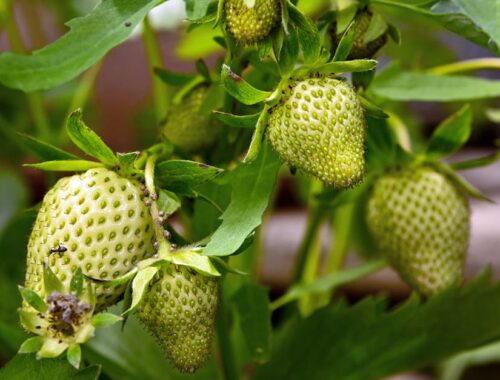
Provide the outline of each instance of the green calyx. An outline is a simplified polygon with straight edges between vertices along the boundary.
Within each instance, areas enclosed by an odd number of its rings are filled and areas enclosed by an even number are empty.
[[[355,91],[349,84],[329,76],[311,75],[307,77],[289,80],[284,87],[278,104],[271,108],[268,123],[268,137],[274,148],[287,163],[319,179],[328,185],[336,187],[350,187],[356,185],[363,177],[365,168],[364,153],[365,122],[363,109]]]

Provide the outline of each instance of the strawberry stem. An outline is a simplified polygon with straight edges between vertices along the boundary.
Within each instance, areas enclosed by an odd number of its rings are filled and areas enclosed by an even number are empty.
[[[154,182],[154,173],[156,161],[159,157],[156,155],[151,155],[147,160],[145,168],[145,183],[147,192],[149,195],[147,202],[150,202],[150,213],[153,221],[155,233],[156,241],[155,247],[157,252],[169,253],[172,247],[166,237],[165,230],[163,226],[164,221],[164,217],[160,215],[157,203],[158,196]]]

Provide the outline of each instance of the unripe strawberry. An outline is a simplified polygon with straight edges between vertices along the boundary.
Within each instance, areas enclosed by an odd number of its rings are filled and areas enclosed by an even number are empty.
[[[312,77],[304,79],[292,79],[284,90],[279,104],[272,108],[268,124],[268,137],[274,148],[287,163],[321,180],[326,184],[338,187],[346,187],[355,185],[363,178],[365,164],[364,156],[365,119],[363,110],[359,100],[353,88],[345,82],[329,77]]]
[[[195,372],[205,361],[209,353],[214,332],[215,317],[217,310],[219,296],[218,291],[218,279],[200,274],[186,267],[171,264],[161,268],[146,292],[138,309],[138,317],[162,347],[168,359],[182,372]]]
[[[367,10],[359,11],[355,17],[354,34],[354,39],[352,47],[348,57],[348,60],[372,58],[387,42],[387,30],[382,34],[373,40],[365,43],[364,39],[370,25],[373,16],[371,12]],[[336,35],[336,24],[333,22],[330,33],[331,33],[334,47],[336,47],[340,41],[340,35]]]
[[[458,284],[462,281],[464,262],[468,246],[469,230],[469,211],[467,199],[446,176],[431,168],[423,166],[418,168],[411,168],[389,172],[376,180],[367,207],[367,223],[378,246],[382,253],[386,254],[403,279],[421,294],[430,295],[438,292],[454,284]]]
[[[210,111],[202,110],[202,106],[208,93],[209,87],[205,85],[200,85],[185,96],[179,104],[172,104],[165,124],[163,128],[163,135],[169,139],[174,144],[189,152],[197,152],[212,145],[216,140],[219,128],[214,119],[211,115]]]
[[[129,272],[139,260],[151,256],[154,252],[154,231],[149,210],[143,199],[144,195],[138,182],[120,176],[113,171],[102,168],[95,168],[81,174],[63,178],[45,195],[28,243],[27,270],[25,287],[44,295],[42,274],[45,261],[66,287],[69,283],[70,279],[75,270],[80,267],[85,275],[100,280],[112,280]],[[114,287],[103,284],[96,284],[97,309],[103,308],[116,302],[124,292],[124,285]]]
[[[255,0],[254,7],[248,7],[243,0],[225,0],[225,16],[228,30],[238,42],[244,45],[249,45],[257,42],[267,37],[271,31],[277,24],[281,17],[280,10],[280,0]]]

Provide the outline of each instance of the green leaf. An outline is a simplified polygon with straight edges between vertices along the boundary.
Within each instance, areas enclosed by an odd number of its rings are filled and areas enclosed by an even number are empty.
[[[212,80],[211,75],[209,69],[203,59],[198,59],[195,64],[197,72],[206,82],[210,83]]]
[[[271,105],[265,104],[263,109],[258,117],[254,132],[252,136],[251,142],[244,159],[245,163],[253,161],[258,155],[261,149],[262,141],[263,141],[268,122],[270,106]]]
[[[212,0],[185,0],[186,6],[186,12],[189,20],[197,20],[203,18],[207,13],[208,7]]]
[[[308,71],[313,71],[317,73],[321,73],[328,74],[333,73],[338,74],[348,72],[361,72],[373,70],[377,64],[377,60],[364,59],[359,60],[331,62],[324,64],[314,66]],[[302,75],[302,70],[300,69],[295,72],[300,73],[299,76]]]
[[[204,255],[225,256],[234,253],[241,245],[252,231],[261,224],[263,213],[267,207],[272,192],[274,188],[277,173],[281,163],[277,156],[272,150],[270,145],[266,143],[256,159],[249,163],[241,164],[233,174],[232,181],[233,186],[230,204],[221,217],[222,223],[213,235],[203,253]]]
[[[132,282],[132,301],[130,306],[128,310],[123,313],[124,315],[128,314],[136,308],[140,303],[145,293],[148,288],[151,281],[158,272],[160,268],[156,266],[148,266],[137,273]]]
[[[388,25],[382,16],[378,13],[374,13],[372,17],[368,28],[363,38],[363,44],[367,44],[381,36],[387,31]]]
[[[91,13],[85,16],[71,20],[66,24],[70,29],[68,33],[51,44],[28,55],[7,52],[0,55],[0,82],[6,86],[28,92],[37,90],[53,88],[72,79],[98,61],[111,49],[127,39],[137,25],[141,22],[143,18],[159,1],[155,0],[142,0],[138,1],[122,0],[102,1]]]
[[[187,84],[193,80],[195,76],[191,74],[177,73],[172,72],[162,69],[158,68],[154,68],[154,72],[165,84],[173,86],[183,86]]]
[[[410,72],[401,72],[398,68],[392,67],[377,75],[369,87],[369,91],[383,98],[399,101],[417,100],[418,101],[441,101],[445,102],[458,101],[466,101],[474,99],[489,98],[494,98],[500,96],[500,81],[489,80],[456,75],[452,76],[427,74]]]
[[[219,273],[224,274],[229,273],[237,275],[245,276],[249,274],[248,273],[240,270],[229,265],[223,258],[216,256],[211,256],[211,261],[214,266]],[[247,244],[247,246],[244,242],[240,248],[245,248],[244,250],[248,249],[251,244],[252,241],[253,243],[253,237],[250,238],[246,241],[250,240],[250,244]]]
[[[181,202],[175,193],[170,192],[162,189],[160,189],[159,193],[159,197],[157,202],[159,211],[162,211],[167,217],[172,214],[176,212],[181,206]]]
[[[118,159],[113,152],[102,140],[98,135],[87,126],[86,126],[82,120],[82,110],[76,110],[69,116],[66,129],[69,136],[75,145],[79,147],[82,151],[91,156],[98,159],[103,163],[111,167],[119,164]]]
[[[53,292],[62,292],[64,291],[64,287],[61,281],[52,270],[46,262],[43,266],[43,272],[44,290],[46,295],[48,295]]]
[[[22,354],[37,352],[42,346],[45,339],[41,336],[36,336],[34,337],[29,338],[23,342],[18,352]]]
[[[320,54],[321,44],[320,37],[316,25],[303,14],[291,1],[287,0],[286,3],[289,19],[296,29],[298,37],[298,41],[304,57],[304,61],[306,64],[315,62],[318,58]]]
[[[469,138],[471,133],[472,115],[469,105],[465,105],[456,113],[452,115],[440,124],[431,137],[427,150],[427,156],[432,159],[440,159],[456,152],[462,147]]]
[[[255,128],[257,122],[261,112],[255,114],[247,115],[235,115],[218,111],[214,111],[213,113],[215,117],[221,121],[225,124],[232,127],[243,128]]]
[[[500,29],[499,25],[500,9],[500,4],[498,1],[484,0],[477,0],[473,1],[467,0],[453,0],[457,5],[461,6],[466,15],[470,17],[473,21],[495,41],[496,45],[500,47]]]
[[[183,160],[170,160],[159,163],[155,172],[155,179],[160,186],[179,195],[191,196],[195,195],[194,189],[198,186],[213,179],[223,171],[221,169],[198,162]]]
[[[24,380],[28,379],[45,380],[64,379],[73,380],[97,380],[100,373],[100,366],[93,365],[79,371],[69,364],[65,358],[52,359],[48,360],[37,360],[34,354],[17,355],[0,370],[0,378],[7,380]]]
[[[49,161],[33,164],[25,164],[24,166],[38,169],[46,171],[85,171],[94,168],[103,167],[103,164],[99,162],[83,160],[63,160],[61,161]]]
[[[494,123],[500,124],[500,109],[497,109],[491,108],[487,110],[486,111],[485,113],[487,118]]]
[[[376,118],[385,119],[389,118],[389,115],[384,112],[382,108],[379,107],[366,98],[358,94],[358,98],[361,104],[365,110],[366,114],[372,117]]]
[[[271,362],[257,369],[253,379],[293,380],[297,379],[320,380],[331,378],[338,380],[369,380],[383,378],[392,374],[424,367],[464,350],[475,348],[500,338],[500,327],[497,316],[500,311],[500,284],[490,287],[484,277],[459,290],[454,289],[431,298],[428,302],[420,303],[414,296],[402,306],[392,311],[381,311],[381,302],[369,298],[351,307],[328,307],[321,309],[306,319],[297,319],[287,326],[286,332],[275,346]]]
[[[382,269],[388,264],[383,260],[377,260],[375,261],[369,262],[352,269],[347,269],[340,272],[336,272],[326,275],[306,284],[301,284],[293,285],[283,296],[272,302],[271,309],[274,310],[283,306],[288,303],[307,295],[329,292],[340,286],[366,276]]]
[[[454,170],[466,170],[489,165],[495,162],[500,159],[500,152],[496,152],[487,156],[473,159],[464,161],[449,163],[450,167]]]
[[[271,315],[269,307],[268,289],[259,285],[248,283],[244,283],[232,297],[232,302],[235,306],[237,313],[241,330],[242,330],[248,349],[253,359],[261,363],[269,360],[270,350],[271,322]]]
[[[444,163],[437,161],[432,161],[430,164],[446,175],[449,179],[453,181],[455,185],[459,188],[466,194],[476,199],[493,203],[496,203],[486,196],[478,189],[473,185],[459,175],[448,165]]]
[[[91,323],[94,327],[99,328],[104,328],[113,325],[118,322],[122,320],[122,317],[116,315],[111,313],[101,313],[94,315],[91,320]]]
[[[80,367],[81,357],[81,348],[79,344],[73,344],[68,348],[67,353],[67,359],[70,364],[77,369]]]
[[[122,170],[132,169],[134,166],[134,164],[139,156],[141,152],[137,152],[117,153],[116,155]]]
[[[125,274],[116,278],[112,280],[106,281],[104,281],[100,279],[93,278],[89,276],[84,276],[88,279],[96,283],[104,283],[110,287],[114,287],[125,284],[131,280],[135,275],[137,273],[138,269],[139,268],[135,267]]]
[[[34,334],[38,334],[39,332],[36,326],[39,326],[40,320],[39,311],[35,310],[29,310],[25,308],[18,308],[17,310],[19,315],[19,319],[24,329]]]
[[[21,138],[23,146],[40,159],[47,161],[62,160],[78,160],[78,157],[59,148],[43,141],[37,139],[31,136],[21,133],[17,133],[20,138]]]
[[[281,48],[279,56],[277,62],[279,66],[281,75],[283,77],[288,77],[294,68],[297,62],[297,58],[299,53],[299,45],[298,36],[297,32],[295,28],[291,28],[288,33],[284,35],[283,44]]]
[[[201,254],[197,252],[191,251],[180,251],[173,254],[168,258],[172,261],[170,262],[180,265],[188,266],[203,274],[211,276],[220,276],[220,273],[212,263],[210,258]]]
[[[47,306],[42,298],[35,292],[27,288],[25,288],[21,286],[18,286],[19,290],[24,301],[26,302],[36,310],[41,312],[45,312],[47,310]]]
[[[75,293],[78,298],[81,295],[83,291],[83,287],[84,277],[82,272],[81,267],[78,267],[73,274],[73,275],[70,282],[70,290]]]
[[[476,44],[490,49],[494,52],[499,53],[499,45],[490,43],[490,36],[458,7],[450,1],[438,1],[432,8],[428,9],[411,5],[404,2],[385,0],[371,0],[375,4],[380,4],[398,7],[418,14],[428,18],[438,23],[449,30],[463,37]],[[477,9],[473,6],[468,9],[475,15],[473,16],[478,16]],[[481,7],[483,2],[487,2],[489,0],[483,0],[477,3],[477,7]],[[495,12],[489,13],[493,19],[494,24]],[[461,2],[469,2],[469,0],[460,0]],[[491,3],[494,9],[494,0]],[[453,0],[457,4],[459,0]],[[488,5],[485,10],[491,8]]]
[[[257,89],[252,86],[242,78],[230,70],[229,66],[224,64],[222,67],[221,80],[223,85],[228,93],[235,98],[240,102],[247,105],[250,105],[265,101],[271,94],[270,92],[264,91]]]
[[[339,42],[334,54],[333,61],[343,61],[347,59],[352,48],[353,43],[356,30],[355,26],[353,21],[349,26],[344,32]]]
[[[462,376],[466,369],[473,366],[480,366],[492,363],[498,363],[500,360],[500,342],[497,342],[472,350],[461,353],[445,361],[440,367],[440,380],[458,380],[462,379]]]

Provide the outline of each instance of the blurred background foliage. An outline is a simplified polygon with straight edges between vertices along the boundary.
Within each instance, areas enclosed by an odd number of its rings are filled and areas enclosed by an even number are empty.
[[[149,68],[140,25],[126,41],[109,52],[104,58],[73,80],[49,90],[26,93],[0,85],[0,294],[2,298],[0,309],[0,364],[12,359],[25,335],[19,325],[16,310],[20,303],[16,285],[23,283],[26,242],[36,213],[35,207],[47,189],[58,177],[21,166],[36,159],[18,133],[26,133],[70,150],[63,128],[68,114],[78,107],[84,108],[86,122],[103,137],[104,141],[115,151],[131,151],[143,149],[157,141],[159,136],[154,91],[155,79]],[[398,62],[402,71],[424,72],[434,67],[465,60],[495,57],[495,53],[450,32],[434,21],[401,8],[374,4],[400,30],[402,44],[390,42],[379,58],[379,70]],[[216,379],[223,378],[218,368],[219,357],[214,357],[196,376],[178,375],[164,359],[154,342],[133,319],[122,334],[119,326],[101,332],[85,349],[85,356],[90,362],[102,364],[101,379]],[[0,5],[0,51],[30,52],[51,43],[68,31],[65,21],[88,14],[100,2],[96,0],[4,0]],[[152,11],[148,18],[156,33],[164,65],[170,70],[187,73],[194,72],[194,61],[202,57],[212,69],[223,55],[223,49],[213,38],[221,35],[220,30],[208,24],[193,26],[185,21],[186,15],[183,1],[170,0]],[[406,102],[380,97],[379,105],[391,115],[391,128],[408,134],[416,151],[420,148],[437,124],[463,105],[462,101],[431,102],[413,101]],[[252,363],[266,361],[248,346],[248,334],[256,334],[265,327],[265,321],[239,320],[242,316],[234,311],[245,307],[237,301],[252,293],[247,289],[258,286],[243,278],[230,276],[230,281],[225,280],[222,313],[231,327],[230,335],[236,348],[233,354],[239,367],[249,366],[248,371],[252,372]],[[500,135],[500,101],[497,96],[470,100],[474,116],[473,135],[467,146],[468,151],[492,152]],[[282,168],[279,185],[274,195],[276,211],[306,209],[313,185],[309,178],[299,175],[292,177],[286,168]],[[193,240],[204,238],[219,224],[219,211],[205,201],[196,198],[174,220],[180,224],[184,223]],[[498,342],[479,350],[462,354],[441,365],[441,377],[446,380],[458,379],[469,365],[500,360]],[[211,156],[204,157],[204,161],[221,162],[228,145],[240,138],[230,156],[237,157],[245,148],[251,133],[247,130],[237,135],[229,131],[226,142]],[[255,260],[260,248],[253,244],[245,254],[231,258],[231,264],[258,277],[263,258]],[[229,202],[231,187],[223,184],[205,184],[201,191],[224,209]],[[337,3],[329,0],[300,0],[297,5],[303,12],[314,18]],[[274,87],[264,69],[249,72],[246,80],[262,89]],[[466,73],[492,81],[500,78],[498,66],[494,69],[475,69]],[[25,379],[32,376],[30,358],[15,358],[26,371],[6,378]],[[56,378],[73,378],[74,372],[57,372],[63,364],[54,361],[46,371]],[[365,302],[368,314],[384,309],[383,301],[375,299]],[[271,294],[276,297],[284,285],[272,279],[260,280],[271,287]],[[96,378],[98,369],[90,365],[78,378]],[[349,316],[341,302],[337,309],[339,322]],[[273,339],[278,342],[294,324],[294,319]],[[425,5],[436,1],[411,0],[403,3],[409,5]],[[352,210],[340,209],[332,220],[342,220],[343,214]],[[264,379],[275,373],[264,369],[256,378]],[[368,288],[352,297],[359,297],[378,291]],[[364,231],[357,231],[356,243],[360,245]],[[278,319],[289,311],[284,309],[272,317]],[[266,294],[263,288],[253,289],[258,294]],[[254,326],[250,333],[242,325]],[[307,336],[308,326],[301,327]],[[319,325],[325,321],[317,315]],[[285,351],[292,357],[298,353]],[[497,212],[497,227],[500,216]]]

